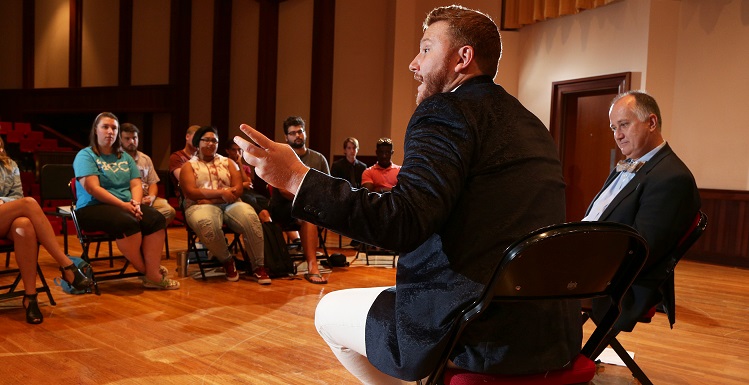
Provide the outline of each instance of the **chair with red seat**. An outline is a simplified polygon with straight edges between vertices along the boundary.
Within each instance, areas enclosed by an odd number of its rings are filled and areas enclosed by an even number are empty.
[[[631,227],[617,223],[595,222],[573,222],[546,227],[532,232],[515,242],[505,250],[489,282],[478,299],[457,314],[449,333],[446,348],[442,353],[438,364],[428,377],[426,384],[465,385],[476,384],[571,384],[588,382],[594,377],[596,366],[591,357],[619,316],[619,305],[623,296],[641,269],[647,257],[648,249],[645,240]],[[568,367],[555,371],[531,375],[509,376],[475,373],[447,367],[448,361],[464,330],[490,306],[494,303],[510,301],[561,300],[593,298],[606,297],[614,304],[603,318],[578,355]]]
[[[675,321],[674,269],[680,260],[699,238],[707,227],[707,217],[704,212],[699,211],[689,228],[666,259],[655,267],[664,269],[665,277],[659,286],[660,296],[655,295],[651,298],[661,299],[661,305],[668,318],[671,329]],[[652,385],[652,382],[616,338],[621,331],[631,331],[629,330],[618,330],[615,326],[605,337],[604,342],[594,354],[595,359],[609,345],[632,373],[635,378],[643,385]],[[652,306],[645,306],[644,312],[639,316],[638,323],[650,323],[659,304],[653,302]],[[622,312],[634,310],[624,308]]]

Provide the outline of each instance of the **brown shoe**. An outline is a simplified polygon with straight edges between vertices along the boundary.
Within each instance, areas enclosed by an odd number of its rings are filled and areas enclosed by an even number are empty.
[[[253,275],[259,284],[264,285],[268,285],[272,283],[271,279],[268,275],[263,266],[260,266],[254,270]]]

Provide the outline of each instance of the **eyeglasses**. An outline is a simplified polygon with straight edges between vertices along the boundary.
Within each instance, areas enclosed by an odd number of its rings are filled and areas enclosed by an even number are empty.
[[[287,132],[287,135],[290,136],[295,136],[304,134],[304,129],[302,129],[295,131],[291,131]]]
[[[392,145],[392,140],[389,138],[382,137],[384,138],[380,138],[377,142],[377,145],[382,145],[384,144],[393,146]]]
[[[205,142],[212,144],[217,144],[219,141],[217,139],[213,138],[201,138],[200,141]]]

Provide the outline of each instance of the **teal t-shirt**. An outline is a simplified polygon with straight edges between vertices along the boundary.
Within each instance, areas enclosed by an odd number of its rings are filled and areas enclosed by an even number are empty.
[[[91,205],[102,204],[85,190],[77,179],[81,177],[94,175],[98,176],[100,185],[116,197],[124,202],[129,202],[132,198],[130,187],[130,180],[140,178],[140,174],[134,159],[124,151],[118,159],[116,154],[102,155],[96,155],[90,146],[78,152],[74,160],[73,164],[76,180],[76,189],[77,197],[76,208],[79,209]]]

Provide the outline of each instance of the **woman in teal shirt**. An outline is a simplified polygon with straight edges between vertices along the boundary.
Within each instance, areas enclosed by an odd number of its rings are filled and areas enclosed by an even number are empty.
[[[145,288],[164,289],[179,289],[179,282],[168,278],[166,269],[160,266],[161,255],[164,245],[165,217],[150,206],[141,206],[142,190],[140,175],[135,162],[132,157],[121,149],[119,135],[119,121],[113,113],[103,112],[96,117],[90,133],[90,146],[82,150],[76,155],[73,165],[75,173],[77,197],[76,212],[81,228],[87,231],[104,231],[115,238],[119,249],[136,270],[145,276],[143,281]]]

